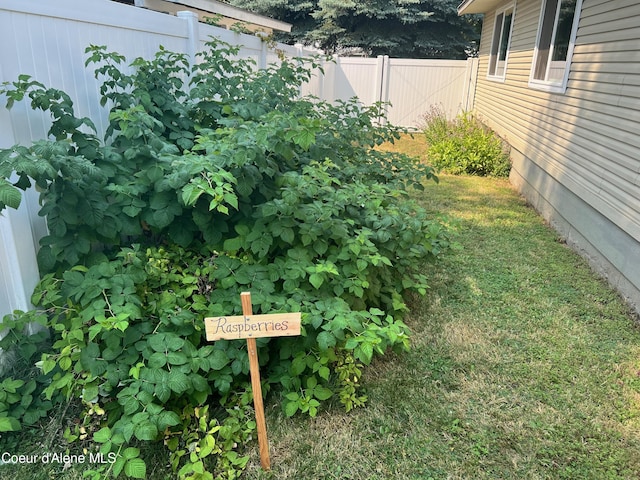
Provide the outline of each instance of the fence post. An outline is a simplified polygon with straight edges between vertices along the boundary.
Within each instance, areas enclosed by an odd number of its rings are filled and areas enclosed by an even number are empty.
[[[295,50],[295,56],[298,60],[302,58],[303,54],[303,48],[302,44],[298,43],[297,42],[294,46]],[[303,84],[301,83],[298,88],[298,98],[302,97],[303,93]]]
[[[187,39],[186,52],[192,65],[195,65],[196,61],[196,54],[200,51],[199,38],[199,23],[198,16],[196,13],[189,11],[177,11],[177,16],[187,22]]]
[[[382,110],[384,115],[379,119],[380,123],[384,125],[387,121],[389,96],[389,91],[388,87],[389,83],[389,57],[380,55],[377,59],[375,79],[374,102],[384,102],[385,104]]]
[[[266,69],[268,65],[268,49],[267,42],[264,37],[264,34],[256,34],[256,37],[260,39],[261,45],[260,52],[258,60],[258,69]]]
[[[466,73],[465,78],[466,78],[462,94],[462,101],[463,111],[469,111],[474,108],[475,94],[478,72],[479,58],[468,58],[466,65]]]
[[[320,77],[319,82],[319,92],[318,96],[321,100],[333,103],[336,99],[336,83],[338,74],[338,70],[340,68],[340,57],[337,55],[333,55],[333,59],[329,61],[324,61],[322,67],[323,72],[319,73]]]
[[[382,55],[377,56],[377,60],[374,78],[374,97],[372,103],[384,101],[382,99],[382,94],[384,71],[384,56]]]

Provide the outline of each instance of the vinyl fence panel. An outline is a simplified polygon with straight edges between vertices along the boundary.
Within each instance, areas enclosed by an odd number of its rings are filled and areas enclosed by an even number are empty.
[[[333,80],[335,84],[334,89],[334,97],[330,100],[347,100],[355,96],[365,105],[370,105],[381,100],[381,87],[380,82],[383,76],[380,70],[383,65],[383,57],[375,58],[337,57],[337,66]]]
[[[461,60],[432,60],[398,59],[381,56],[377,58],[337,57],[335,68],[324,68],[332,73],[326,77],[331,78],[333,85],[325,85],[325,94],[323,98],[330,101],[343,100],[356,96],[365,105],[370,105],[376,102],[386,102],[390,104],[386,109],[389,123],[405,127],[417,127],[421,124],[423,116],[433,107],[441,108],[451,119],[462,111],[472,109],[477,69],[477,59]]]
[[[419,125],[424,115],[433,107],[437,107],[443,110],[450,119],[462,111],[471,108],[463,94],[473,72],[473,60],[422,60],[400,59],[390,58],[388,62],[388,76],[385,85],[385,97],[391,104],[388,114],[388,121],[397,125],[414,127]]]

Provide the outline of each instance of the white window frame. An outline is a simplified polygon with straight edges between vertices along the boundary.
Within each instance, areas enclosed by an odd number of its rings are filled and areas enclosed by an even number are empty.
[[[535,79],[536,66],[538,62],[539,48],[545,15],[549,0],[543,0],[539,19],[536,42],[530,74],[529,83],[529,87],[553,93],[565,93],[569,75],[578,27],[582,5],[582,0],[576,0],[575,11],[571,31],[564,71],[561,81],[548,79],[549,72],[552,67],[553,50],[555,37],[558,24],[560,8],[562,4],[562,0],[558,0],[554,17],[552,33],[547,62],[545,69],[545,79]]]
[[[504,82],[506,78],[507,67],[515,17],[516,2],[512,2],[497,10],[494,16],[494,20],[492,38],[487,69],[487,79],[498,82]],[[503,36],[505,32],[504,25],[506,15],[510,10],[511,18],[507,42],[503,69],[501,74],[496,74],[499,68],[500,56],[500,48],[503,42]],[[499,31],[496,30],[496,23],[501,15],[501,23]]]

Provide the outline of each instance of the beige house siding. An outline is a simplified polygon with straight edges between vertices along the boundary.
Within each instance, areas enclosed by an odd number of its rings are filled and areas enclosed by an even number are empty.
[[[518,0],[516,7],[505,82],[501,83],[487,79],[488,58],[494,24],[495,10],[485,14],[480,53],[480,65],[474,110],[509,141],[513,150],[512,181],[574,247],[580,250],[639,310],[640,302],[640,3],[633,0],[584,0],[567,87],[564,93],[548,93],[528,86],[542,0]]]

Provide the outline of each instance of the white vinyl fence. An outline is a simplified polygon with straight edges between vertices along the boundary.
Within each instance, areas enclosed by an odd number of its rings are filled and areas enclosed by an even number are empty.
[[[478,58],[463,60],[427,60],[390,58],[386,56],[375,58],[337,57],[335,65],[325,65],[325,77],[334,80],[324,84],[324,99],[331,101],[339,99],[346,100],[356,95],[364,105],[369,105],[376,102],[390,102],[387,112],[388,121],[392,124],[411,128],[419,127],[423,117],[433,106],[437,106],[445,112],[449,118],[454,118],[460,112],[472,109],[473,104],[478,63]]]
[[[70,95],[76,108],[76,115],[93,119],[99,131],[106,131],[107,113],[99,104],[99,86],[90,69],[84,69],[85,48],[90,45],[105,45],[110,50],[122,54],[130,61],[137,57],[151,58],[160,47],[194,56],[211,36],[241,46],[239,57],[254,58],[259,68],[278,61],[278,57],[258,37],[240,34],[197,22],[195,14],[181,12],[178,17],[133,7],[106,0],[93,0],[89,3],[81,0],[0,0],[0,83],[14,81],[22,74],[26,74],[48,86],[61,89]],[[403,60],[380,57],[376,59],[340,58],[323,66],[326,73],[316,75],[302,91],[328,101],[358,96],[363,105],[378,101],[390,101],[393,105],[388,112],[390,122],[404,126],[415,126],[421,116],[434,104],[442,106],[450,115],[471,107],[477,61],[444,61]],[[39,209],[37,192],[31,191],[24,195],[20,210],[6,209],[0,216],[0,317],[17,309],[30,309],[30,295],[39,278],[36,257],[39,239],[46,234],[46,223],[37,213]],[[0,96],[0,148],[7,148],[17,144],[29,145],[33,140],[45,138],[50,124],[47,115],[31,111],[26,101],[16,103],[10,111],[4,108],[5,99]],[[286,45],[276,46],[290,57],[313,55],[313,51]]]

